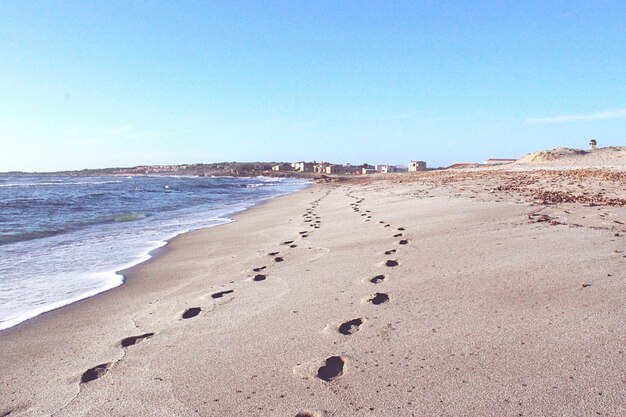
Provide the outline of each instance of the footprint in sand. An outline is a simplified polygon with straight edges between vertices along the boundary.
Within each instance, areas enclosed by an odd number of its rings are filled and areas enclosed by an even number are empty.
[[[404,227],[400,227],[396,229],[399,231],[403,231],[406,229]]]
[[[288,246],[291,248],[295,248],[298,246],[295,244],[293,244]]]
[[[272,252],[268,253],[268,256],[275,256],[279,254],[279,252]]]
[[[234,292],[234,290],[225,290],[213,294],[210,296],[214,299],[216,299],[221,298],[226,295]]]
[[[267,268],[265,267],[267,266],[263,266],[261,267],[257,267],[252,269],[254,273],[255,272],[259,272]]]
[[[192,318],[196,316],[201,312],[201,308],[199,307],[192,307],[194,308],[189,308],[182,314],[182,318],[185,319],[187,319]]]
[[[363,324],[363,319],[359,318],[355,318],[357,319],[350,320],[341,324],[338,329],[338,332],[344,335],[351,335],[359,331],[359,327]]]
[[[392,250],[388,250],[383,253],[386,255],[390,255],[395,254],[397,250],[395,249],[390,249]]]
[[[111,366],[111,363],[104,363],[89,369],[82,374],[80,383],[87,383],[102,377],[108,372]]]
[[[317,413],[316,413],[309,411],[300,411],[302,412],[298,412],[295,417],[319,417],[321,416]]]
[[[382,282],[386,279],[385,275],[377,275],[370,279],[369,280],[370,282],[376,284],[378,284]]]
[[[283,244],[286,245],[292,244],[294,241],[292,240],[287,240],[289,241],[284,241]]]
[[[409,241],[405,239],[403,239],[399,241],[398,244],[403,245],[405,245],[409,243]]]
[[[283,262],[284,260],[285,259],[281,257],[277,257],[273,260],[275,260],[275,262]]]
[[[317,377],[327,382],[331,382],[341,377],[342,377],[345,363],[343,359],[339,356],[331,356],[325,360],[325,364],[318,369],[317,373]]]
[[[402,237],[403,234],[402,233],[398,233],[398,234],[393,235],[394,238],[401,237]]]
[[[255,281],[257,282],[265,280],[267,277],[267,276],[262,274],[258,274],[253,277],[253,281]]]
[[[145,333],[141,335],[135,336],[127,337],[121,340],[120,345],[123,348],[129,347],[141,342],[142,341],[151,337],[154,336],[154,335],[153,331],[149,333]]]
[[[371,296],[368,300],[370,302],[375,305],[379,305],[385,303],[389,301],[389,297],[387,294],[383,293],[375,293],[375,294]]]
[[[399,265],[399,263],[395,260],[388,260],[385,262],[385,266],[390,267],[395,267]]]
[[[31,409],[28,405],[22,405],[24,404],[20,405],[14,405],[10,408],[0,408],[0,417],[7,417],[11,415],[15,415],[22,414],[24,412]],[[310,417],[319,417],[319,415],[317,414],[311,414]]]

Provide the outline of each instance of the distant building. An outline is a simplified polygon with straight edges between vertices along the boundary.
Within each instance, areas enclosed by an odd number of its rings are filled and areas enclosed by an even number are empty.
[[[274,171],[281,171],[285,172],[286,171],[292,171],[294,170],[292,166],[289,164],[288,164],[283,163],[279,164],[272,166],[271,170]]]
[[[314,164],[312,163],[305,162],[301,161],[303,162],[296,162],[291,164],[291,165],[296,172],[313,172],[313,168]]]
[[[484,165],[490,165],[509,164],[517,161],[517,159],[509,159],[495,158],[491,158],[484,161]]]
[[[395,166],[383,164],[379,165],[376,165],[376,171],[382,173],[388,173],[397,172],[397,167]]]
[[[417,161],[413,160],[409,162],[408,167],[408,172],[426,171],[426,162],[422,161]]]
[[[323,167],[324,173],[329,174],[335,174],[339,173],[337,169],[338,165],[328,165]]]
[[[373,174],[377,173],[377,170],[374,168],[368,168],[365,167],[361,168],[361,174]]]
[[[348,165],[341,165],[333,164],[325,167],[325,173],[328,174],[344,174],[351,173],[353,168]]]
[[[323,162],[321,163],[314,163],[313,168],[313,172],[316,173],[325,173],[326,171],[326,167],[331,165],[331,164]]]
[[[375,171],[375,167],[371,165],[367,164],[363,164],[356,166],[351,166],[348,164],[345,165],[346,168],[348,173],[351,173],[357,175],[361,175],[366,173],[370,173],[366,171],[372,170]]]
[[[254,163],[252,166],[254,170],[264,171],[269,170],[273,167],[272,166],[271,164],[263,163]]]

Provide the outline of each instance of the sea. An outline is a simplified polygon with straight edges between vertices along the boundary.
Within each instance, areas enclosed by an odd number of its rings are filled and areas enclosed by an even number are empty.
[[[229,216],[258,204],[263,201],[305,188],[309,182],[299,179],[259,177],[241,178],[233,177],[141,176],[124,177],[116,176],[59,176],[1,175],[0,180],[0,330],[8,328],[45,312],[94,295],[123,284],[124,278],[118,271],[148,260],[152,251],[165,245],[168,240],[184,232],[231,222]]]

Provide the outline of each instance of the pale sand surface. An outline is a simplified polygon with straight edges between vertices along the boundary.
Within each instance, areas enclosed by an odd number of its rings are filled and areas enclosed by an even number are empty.
[[[510,174],[429,174],[317,185],[237,215],[235,223],[189,233],[173,240],[159,257],[129,271],[125,286],[50,313],[0,333],[0,415],[102,416],[336,416],[618,416],[626,414],[626,244],[625,181],[584,174],[540,174],[536,182]],[[345,362],[341,377],[328,383],[315,376],[327,357],[340,356]],[[80,384],[81,376],[88,368],[109,362],[109,369],[99,379]],[[540,193],[551,187],[582,199],[556,203]],[[155,335],[125,349],[119,346],[123,338],[151,332]],[[337,332],[343,322],[359,318],[364,322],[350,335]],[[597,206],[584,200],[586,189],[604,195],[606,205]],[[376,293],[386,294],[390,300],[377,306],[367,300]],[[199,315],[185,320],[180,317],[190,307],[201,307]],[[376,285],[368,281],[379,274],[385,278]],[[269,252],[278,252],[285,261],[277,262]],[[257,273],[267,275],[264,281],[252,280]],[[396,260],[398,266],[385,266],[386,260]],[[233,290],[217,299],[211,294]]]
[[[556,167],[560,168],[575,167],[596,167],[616,169],[622,170],[626,169],[626,147],[616,147],[603,147],[591,150],[585,150],[566,148],[559,148],[551,150],[538,151],[528,154],[513,164],[519,168],[526,166],[540,165],[544,167]]]

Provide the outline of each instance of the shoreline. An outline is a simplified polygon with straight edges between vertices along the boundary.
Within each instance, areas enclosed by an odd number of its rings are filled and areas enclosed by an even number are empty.
[[[315,183],[311,183],[303,189],[286,194],[262,200],[252,206],[228,214],[228,221],[223,223],[182,232],[171,238],[166,240],[164,245],[153,250],[149,253],[150,258],[116,272],[127,279],[126,275],[149,263],[158,261],[160,257],[165,256],[171,249],[170,245],[176,240],[186,235],[191,234],[209,229],[226,226],[231,224],[237,222],[239,216],[244,215],[269,203],[282,198],[305,192],[306,191],[318,185]]]
[[[622,231],[626,208],[619,206],[588,206],[577,203],[541,206],[507,189],[493,192],[483,177],[433,186],[432,182],[394,182],[385,180],[316,185],[240,212],[229,226],[201,229],[175,237],[157,256],[127,271],[127,284],[47,314],[23,328],[0,334],[0,356],[6,364],[0,380],[1,412],[29,415],[231,415],[286,416],[499,415],[588,415],[596,412],[618,416],[624,409],[622,378],[626,284]]]
[[[52,304],[53,307],[46,306],[44,311],[36,313],[8,327],[0,328],[0,338],[4,332],[41,317],[47,314],[79,302],[91,299],[101,294],[123,286],[125,285],[127,279],[126,272],[131,270],[145,263],[153,260],[161,254],[166,253],[168,245],[174,240],[183,235],[210,228],[226,225],[236,221],[236,216],[249,210],[251,210],[272,200],[303,191],[311,187],[314,183],[305,185],[303,189],[280,195],[263,199],[248,207],[241,208],[231,212],[224,214],[223,222],[190,230],[184,230],[173,235],[158,242],[159,246],[153,248],[137,256],[138,261],[128,265],[124,265],[115,270],[98,272],[98,274],[111,274],[119,278],[115,285],[100,289],[95,290],[66,300],[61,300]]]

